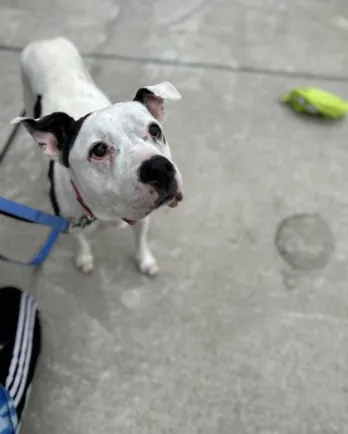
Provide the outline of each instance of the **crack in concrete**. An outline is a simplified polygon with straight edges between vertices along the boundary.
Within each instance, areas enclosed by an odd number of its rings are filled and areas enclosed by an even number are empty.
[[[194,5],[189,7],[189,9],[184,11],[184,12],[179,11],[177,16],[173,18],[168,19],[164,19],[159,22],[159,26],[164,27],[170,26],[174,26],[182,23],[186,20],[193,17],[196,14],[201,10],[203,9],[207,2],[207,0],[198,0],[198,3]]]
[[[166,66],[173,66],[191,69],[199,69],[209,71],[219,71],[251,75],[259,75],[306,79],[339,82],[348,82],[348,76],[341,75],[319,74],[303,71],[290,71],[283,69],[274,69],[260,68],[246,65],[234,66],[226,64],[211,63],[196,61],[175,60],[156,57],[139,57],[129,56],[112,53],[100,53],[96,52],[86,53],[81,52],[82,56],[87,59],[95,60],[116,61],[141,64],[145,65],[150,64]],[[17,53],[21,52],[22,48],[17,46],[0,45],[0,53],[3,52]],[[119,14],[115,19],[112,20],[106,25],[111,28],[118,20]],[[108,41],[110,34],[104,42],[99,45],[101,49]]]
[[[105,40],[98,45],[95,49],[96,53],[104,48],[110,42],[112,35],[112,31],[114,27],[120,19],[123,12],[123,10],[119,4],[118,0],[114,0],[113,3],[114,8],[118,9],[116,16],[106,23],[104,27]],[[92,76],[96,76],[99,72],[100,68],[100,63],[95,61],[99,58],[96,56],[89,56],[90,59],[94,61],[93,62],[90,72]],[[82,53],[81,53],[83,57],[88,58],[88,56]]]
[[[348,76],[344,76],[324,74],[319,74],[303,71],[298,71],[276,70],[254,67],[245,65],[235,66],[225,64],[209,63],[197,61],[184,61],[153,57],[137,57],[114,54],[100,53],[85,54],[86,57],[97,58],[104,60],[117,60],[131,63],[148,64],[153,64],[167,66],[174,66],[193,69],[214,70],[227,72],[238,73],[253,75],[263,75],[285,77],[312,79],[328,81],[348,82]]]

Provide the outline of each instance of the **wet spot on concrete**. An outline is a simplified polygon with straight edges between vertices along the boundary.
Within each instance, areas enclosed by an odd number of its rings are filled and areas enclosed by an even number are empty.
[[[278,227],[275,238],[275,244],[280,254],[292,267],[303,270],[312,270],[322,268],[327,264],[334,249],[334,237],[327,223],[317,214],[295,214],[284,219]]]
[[[298,276],[296,271],[292,270],[282,270],[281,274],[283,279],[283,283],[286,289],[290,290],[294,290],[298,284],[298,282],[299,276]]]
[[[124,305],[125,306],[129,309],[132,310],[144,307],[148,304],[148,291],[139,289],[131,289],[133,290],[128,290],[123,292],[121,296],[121,300]]]

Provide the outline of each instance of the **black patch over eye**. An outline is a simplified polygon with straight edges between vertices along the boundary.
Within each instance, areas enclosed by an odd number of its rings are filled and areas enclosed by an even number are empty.
[[[102,142],[97,142],[91,149],[89,155],[90,158],[93,157],[97,159],[101,159],[106,156],[106,155],[108,152],[108,148],[106,144]]]
[[[160,128],[156,123],[153,123],[149,125],[148,130],[149,134],[153,137],[157,139],[161,139],[162,135],[161,129]]]

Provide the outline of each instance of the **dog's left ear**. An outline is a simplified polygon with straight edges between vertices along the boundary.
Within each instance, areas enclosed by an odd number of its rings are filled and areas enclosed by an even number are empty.
[[[67,114],[62,112],[54,112],[54,113],[35,119],[27,117],[16,117],[9,123],[16,124],[20,123],[24,125],[27,130],[46,155],[52,160],[61,161],[66,165],[64,161],[64,154],[63,149],[70,146],[72,141],[76,135],[76,132],[79,122],[77,121]]]
[[[175,86],[169,82],[163,82],[156,85],[143,87],[138,90],[134,98],[134,101],[138,101],[145,105],[152,115],[159,121],[163,121],[165,113],[164,112],[164,100],[180,100],[181,96]]]

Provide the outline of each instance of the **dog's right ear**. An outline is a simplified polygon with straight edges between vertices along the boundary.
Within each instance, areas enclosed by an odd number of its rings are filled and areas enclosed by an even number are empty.
[[[42,117],[38,119],[35,119],[27,117],[16,117],[9,123],[14,124],[23,124],[35,141],[50,159],[58,161],[62,159],[62,151],[64,147],[69,145],[75,133],[75,127],[76,121],[66,113],[60,112],[55,112],[53,113]]]
[[[180,100],[181,96],[175,86],[169,82],[163,82],[158,84],[150,86],[146,86],[139,89],[138,90],[133,100],[141,103],[146,106],[149,111],[158,121],[163,122],[165,113],[164,110],[164,100]]]

